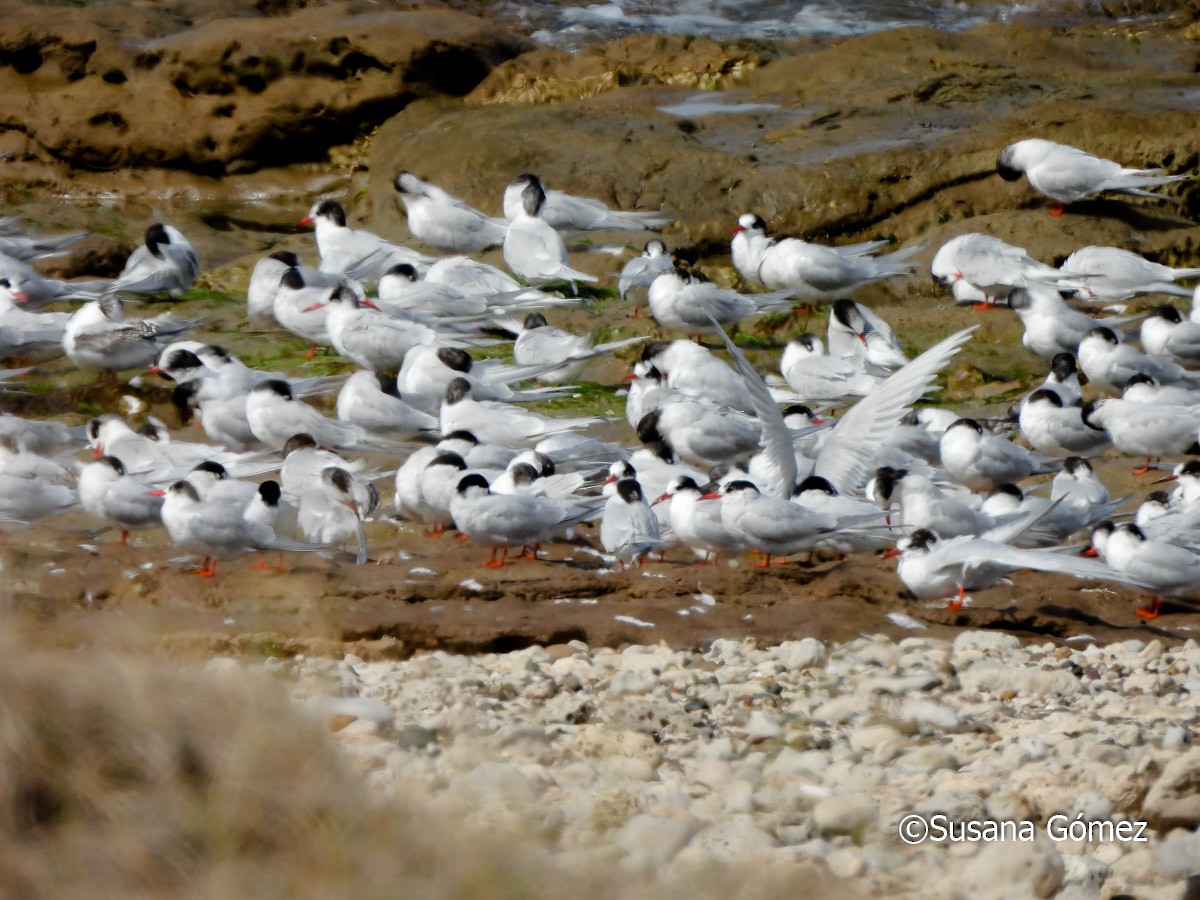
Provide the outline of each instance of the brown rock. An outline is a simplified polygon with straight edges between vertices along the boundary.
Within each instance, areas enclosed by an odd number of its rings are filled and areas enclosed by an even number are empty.
[[[419,97],[468,94],[495,66],[529,46],[493,23],[451,11],[388,11],[362,15],[353,3],[301,10],[284,18],[216,19],[145,44],[129,43],[103,10],[73,11],[71,17],[47,17],[43,8],[7,9],[0,55],[0,127],[19,130],[29,137],[28,153],[62,159],[82,168],[100,169],[128,166],[172,166],[215,174],[322,157],[330,146],[348,142]]]

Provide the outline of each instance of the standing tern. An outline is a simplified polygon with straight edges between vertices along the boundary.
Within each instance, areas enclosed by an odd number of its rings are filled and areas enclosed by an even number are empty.
[[[674,538],[697,553],[702,553],[704,558],[698,565],[717,565],[721,551],[732,551],[740,548],[740,539],[729,532],[722,518],[723,496],[718,493],[705,493],[696,479],[688,475],[676,475],[666,486],[665,491],[654,501],[656,505],[669,500],[670,504],[667,510],[668,521]]]
[[[534,175],[522,175],[509,186],[519,193],[520,203],[512,217],[503,241],[503,257],[510,269],[527,282],[535,286],[552,282],[568,282],[575,293],[575,281],[596,282],[597,278],[569,267],[566,247],[560,235],[542,216],[547,198],[540,181]]]
[[[491,558],[485,566],[502,567],[511,548],[520,547],[532,548],[555,539],[572,525],[595,518],[603,507],[589,504],[568,504],[530,494],[495,494],[490,491],[488,480],[478,473],[469,473],[459,480],[450,508],[456,527],[472,542],[491,549]]]
[[[1147,188],[1175,183],[1188,179],[1189,175],[1166,175],[1159,169],[1141,169],[1125,167],[1114,161],[1098,157],[1081,149],[1042,139],[1026,139],[1004,147],[997,159],[997,172],[1005,181],[1016,181],[1024,174],[1032,188],[1055,201],[1050,210],[1052,215],[1061,215],[1066,205],[1097,193],[1114,192],[1149,198],[1177,201],[1173,198],[1151,192]]]
[[[764,568],[770,565],[772,556],[781,557],[781,564],[793,553],[813,549],[817,543],[832,536],[838,528],[839,520],[833,515],[808,509],[796,503],[762,494],[757,486],[747,480],[735,480],[725,485],[721,505],[722,522],[729,533],[739,539],[743,550],[757,549],[763,553],[763,559],[758,565]]]
[[[166,314],[150,319],[125,319],[122,301],[113,294],[100,300],[87,303],[71,317],[63,333],[62,346],[67,356],[80,368],[114,372],[147,367],[157,358],[164,344],[171,338],[198,327],[204,321],[199,318],[184,319]]]
[[[1146,463],[1134,473],[1144,474],[1157,466],[1150,465],[1153,459],[1200,453],[1200,444],[1197,439],[1200,428],[1200,407],[1160,406],[1108,398],[1090,402],[1083,407],[1082,418],[1085,425],[1106,431],[1114,446],[1123,453],[1146,458]]]
[[[718,405],[730,407],[748,413],[754,413],[754,401],[741,375],[704,346],[685,340],[677,340],[669,342],[652,342],[642,350],[641,361],[648,364],[661,373],[667,386],[686,395]]]
[[[153,487],[127,474],[124,466],[118,458],[107,455],[83,465],[80,471],[78,485],[80,503],[89,514],[105,522],[112,522],[119,528],[121,535],[119,543],[126,545],[130,531],[161,524],[162,497],[151,495]]]
[[[1093,545],[1100,550],[1107,565],[1130,581],[1151,592],[1150,606],[1136,608],[1135,613],[1143,619],[1152,620],[1159,616],[1164,596],[1181,596],[1190,594],[1200,587],[1200,555],[1190,550],[1162,540],[1151,539],[1141,527],[1132,523],[1125,523],[1109,530],[1103,543],[1097,542],[1097,534],[1093,533]]]
[[[615,491],[606,502],[600,524],[600,541],[606,552],[616,557],[623,568],[641,563],[647,555],[658,547],[661,541],[659,521],[644,498],[641,487],[635,478],[626,478],[615,482]]]
[[[182,480],[175,483],[166,491],[162,511],[162,521],[175,545],[203,553],[205,557],[203,568],[193,570],[195,574],[207,577],[215,576],[218,561],[235,559],[256,550],[311,551],[320,547],[277,537],[268,526],[245,519],[243,510],[231,505],[203,502],[191,482]]]
[[[1024,328],[1022,344],[1033,353],[1045,359],[1052,359],[1059,353],[1076,353],[1083,336],[1093,328],[1125,324],[1130,318],[1100,320],[1070,308],[1064,301],[1056,288],[1031,284],[1028,288],[1017,288],[1008,295],[1008,306],[1018,314]]]
[[[1068,575],[1088,579],[1111,579],[1115,575],[1109,567],[1094,560],[1048,550],[1020,549],[1003,540],[964,536],[943,538],[931,530],[922,528],[900,539],[891,554],[900,556],[897,573],[906,588],[919,598],[951,598],[946,610],[961,610],[967,590],[982,590],[995,585],[1007,575],[1023,569]]]
[[[298,254],[290,251],[277,251],[257,261],[251,273],[247,288],[247,309],[250,319],[256,323],[268,322],[274,315],[276,295],[280,289],[282,278],[289,269],[298,269],[299,284],[322,288],[331,288],[344,280],[344,276],[321,271],[303,264]]]
[[[815,334],[805,333],[789,342],[785,348],[780,360],[781,373],[790,388],[806,401],[814,403],[828,402],[835,403],[843,402],[849,398],[866,396],[882,379],[864,371],[846,359],[826,354],[824,344]]]
[[[894,331],[883,318],[866,306],[847,299],[838,299],[832,304],[827,331],[829,354],[834,357],[853,360],[863,370],[875,375],[884,376],[909,362]]]
[[[448,383],[440,414],[441,433],[446,434],[459,430],[469,431],[485,442],[494,443],[509,447],[531,446],[542,438],[552,434],[582,429],[594,424],[595,420],[587,417],[565,418],[552,418],[498,402],[476,400],[472,395],[472,383],[463,378],[457,378]]]
[[[314,544],[337,548],[353,538],[355,542],[355,561],[358,566],[368,561],[369,549],[363,521],[374,509],[378,502],[378,493],[370,482],[363,481],[342,467],[327,467],[321,471],[319,478],[301,495],[298,506],[298,525],[306,540]]]
[[[958,289],[965,286],[967,296],[981,301],[976,307],[990,307],[1003,300],[1015,289],[1035,285],[1052,288],[1063,282],[1070,284],[1074,277],[1036,260],[1022,248],[1016,247],[990,235],[979,233],[967,233],[950,239],[936,252],[931,263],[931,273],[935,282],[955,289],[956,299],[962,302]]]

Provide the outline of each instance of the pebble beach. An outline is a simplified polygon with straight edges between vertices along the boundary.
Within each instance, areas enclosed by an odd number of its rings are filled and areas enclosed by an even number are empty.
[[[122,544],[78,511],[5,539],[0,559],[0,896],[552,898],[919,898],[923,900],[1200,900],[1200,610],[1189,596],[1168,598],[1158,619],[1143,621],[1134,586],[1019,570],[956,607],[917,598],[875,553],[819,556],[762,571],[745,556],[700,569],[686,546],[628,571],[598,551],[592,527],[532,559],[486,569],[487,549],[392,516],[396,459],[386,458],[382,505],[365,523],[365,566],[307,553],[266,574],[234,560],[210,580],[191,576],[192,559],[156,526]],[[729,232],[741,212],[762,212],[774,234],[914,248],[914,277],[867,285],[857,296],[897,327],[911,356],[966,326],[978,331],[939,378],[931,402],[999,421],[1046,372],[1010,311],[975,312],[928,280],[932,252],[968,231],[997,236],[1056,266],[1082,245],[1118,245],[1172,266],[1198,264],[1200,193],[1194,175],[1158,198],[1084,200],[1060,218],[1026,185],[1000,181],[996,150],[1035,133],[1171,172],[1194,173],[1200,28],[1195,2],[900,3],[623,3],[170,0],[162,3],[11,4],[0,43],[0,210],[41,231],[89,231],[71,255],[37,262],[42,275],[115,277],[151,221],[172,221],[194,239],[202,274],[181,297],[132,307],[204,318],[202,333],[258,368],[337,377],[352,370],[337,354],[308,357],[309,342],[247,317],[249,273],[269,250],[315,259],[313,236],[295,223],[320,198],[338,198],[352,224],[407,243],[411,236],[391,179],[409,169],[494,214],[504,185],[520,170],[617,207],[673,216],[661,234],[682,260],[722,286],[745,287],[730,262]],[[162,420],[169,440],[195,441],[201,432],[178,418],[169,386],[127,371],[110,385],[56,358],[4,395],[3,412],[80,426],[103,411]],[[609,338],[665,337],[610,286],[647,235],[600,231],[572,238],[571,262],[602,283],[579,308],[552,313],[556,325]],[[636,351],[592,363],[576,392],[539,408],[620,423]],[[826,325],[787,311],[738,337],[753,364],[766,374],[789,334]],[[1125,454],[1094,459],[1113,496],[1143,499],[1150,479],[1133,478]],[[1151,301],[1136,297],[1119,314],[1146,314]],[[476,257],[503,264],[496,247]]]

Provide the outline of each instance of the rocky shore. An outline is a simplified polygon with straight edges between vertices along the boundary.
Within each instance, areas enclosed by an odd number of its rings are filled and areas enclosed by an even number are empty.
[[[956,613],[910,604],[889,566],[872,558],[762,574],[743,569],[600,574],[565,557],[485,574],[474,556],[379,520],[371,528],[375,567],[304,565],[265,580],[243,568],[200,586],[160,534],[115,552],[48,529],[6,552],[0,605],[24,646],[57,648],[47,685],[67,670],[73,689],[45,688],[24,656],[0,669],[0,712],[19,725],[1,751],[0,813],[0,893],[33,897],[64,870],[76,889],[120,866],[138,874],[111,895],[314,896],[348,895],[662,897],[1200,898],[1200,660],[1194,608],[1175,604],[1154,627],[1135,619],[1129,595],[1024,575]],[[520,170],[624,208],[664,209],[676,218],[664,236],[674,251],[716,280],[732,282],[727,239],[738,212],[760,212],[774,230],[837,243],[885,238],[934,247],[965,230],[992,233],[1053,264],[1084,244],[1127,246],[1163,263],[1194,265],[1200,240],[1200,179],[1169,189],[1174,203],[1093,201],[1055,220],[1027,187],[994,176],[996,150],[1017,137],[1048,136],[1133,163],[1197,172],[1195,4],[1174,5],[1167,20],[1120,19],[1172,4],[1103,3],[1114,18],[1081,26],[999,22],[957,34],[912,27],[843,40],[771,42],[637,35],[564,54],[498,22],[488,1],[435,3],[175,2],[71,8],[10,2],[0,46],[0,201],[41,229],[94,229],[81,255],[40,265],[59,276],[113,272],[151,219],[176,223],[200,249],[204,286],[176,308],[203,316],[231,350],[270,367],[298,360],[297,343],[269,346],[243,315],[248,268],[268,249],[313,250],[293,225],[318,195],[342,199],[355,223],[403,242],[410,239],[390,181],[404,167],[495,213],[503,184]],[[1042,363],[1018,347],[1016,324],[987,319],[946,385],[945,400],[1007,403]],[[862,292],[914,345],[979,320],[921,278]],[[60,369],[13,404],[76,424],[123,401]],[[573,263],[611,282],[615,246],[633,252],[641,241],[618,233],[571,246]],[[614,302],[564,319],[579,330],[626,321]],[[172,416],[166,393],[140,383],[123,390],[149,413]],[[199,688],[173,667],[212,655]],[[140,662],[111,661],[110,650],[133,647]],[[67,835],[45,858],[25,851]],[[307,721],[278,698],[281,684]]]
[[[549,881],[606,869],[613,874],[611,897],[682,884],[696,871],[720,865],[777,889],[806,883],[802,896],[1180,898],[1187,878],[1200,872],[1200,713],[1200,646],[1133,640],[1107,646],[1025,646],[1002,632],[963,631],[951,641],[915,637],[898,641],[868,636],[839,645],[804,639],[761,648],[751,641],[717,640],[700,650],[677,651],[664,645],[593,649],[579,642],[469,657],[434,652],[400,663],[301,657],[260,664],[286,681],[300,706],[321,718],[380,802],[418,802],[542,848]],[[243,678],[242,663],[219,657],[207,669],[224,677]],[[1010,828],[1001,841],[969,839],[989,828]]]

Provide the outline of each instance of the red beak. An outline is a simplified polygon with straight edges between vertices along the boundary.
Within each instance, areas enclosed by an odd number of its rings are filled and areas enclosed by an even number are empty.
[[[825,424],[828,420],[824,418],[819,417],[815,417],[811,419],[812,424],[817,425],[821,425]]]
[[[733,230],[733,235],[744,232],[745,228],[739,224],[739,225],[735,226]]]
[[[1094,547],[1088,547],[1080,552],[1079,556],[1089,558],[1097,558],[1099,555],[1098,550]]]
[[[363,305],[377,311],[382,311],[378,305],[373,301],[369,298],[365,298],[361,301]]]
[[[613,475],[609,475],[605,480],[604,484],[609,484],[617,481],[618,480],[617,476]]]
[[[1157,484],[1175,481],[1179,477],[1173,474],[1166,476],[1162,477],[1152,482],[1152,484]]]
[[[13,298],[18,302],[23,304],[29,302],[29,296],[23,292],[13,292]]]
[[[702,495],[701,500],[708,500],[721,499],[722,495],[718,492],[712,492]]]
[[[866,333],[863,333],[858,335],[859,338],[864,345],[868,344],[867,343],[867,338],[865,334]]]
[[[899,549],[895,548],[891,548],[883,553],[880,557],[885,559],[898,557],[902,555],[902,553]]]
[[[159,375],[163,373],[160,367],[156,365],[153,365],[146,370],[146,374],[151,375]]]
[[[300,226],[304,226],[306,227],[314,225],[314,220],[310,216],[306,216],[300,220],[297,224]]]
[[[162,497],[167,493],[163,490],[150,490],[145,492],[145,496],[149,496]]]
[[[663,493],[652,502],[650,506],[654,506],[671,498],[671,493]]]
[[[630,383],[637,380],[637,375],[631,372],[620,379],[620,383]]]
[[[101,446],[97,445],[93,448],[93,459],[98,460],[102,458],[104,454]]]
[[[322,303],[315,303],[305,308],[302,312],[308,312],[316,310],[322,308],[326,305]]]

